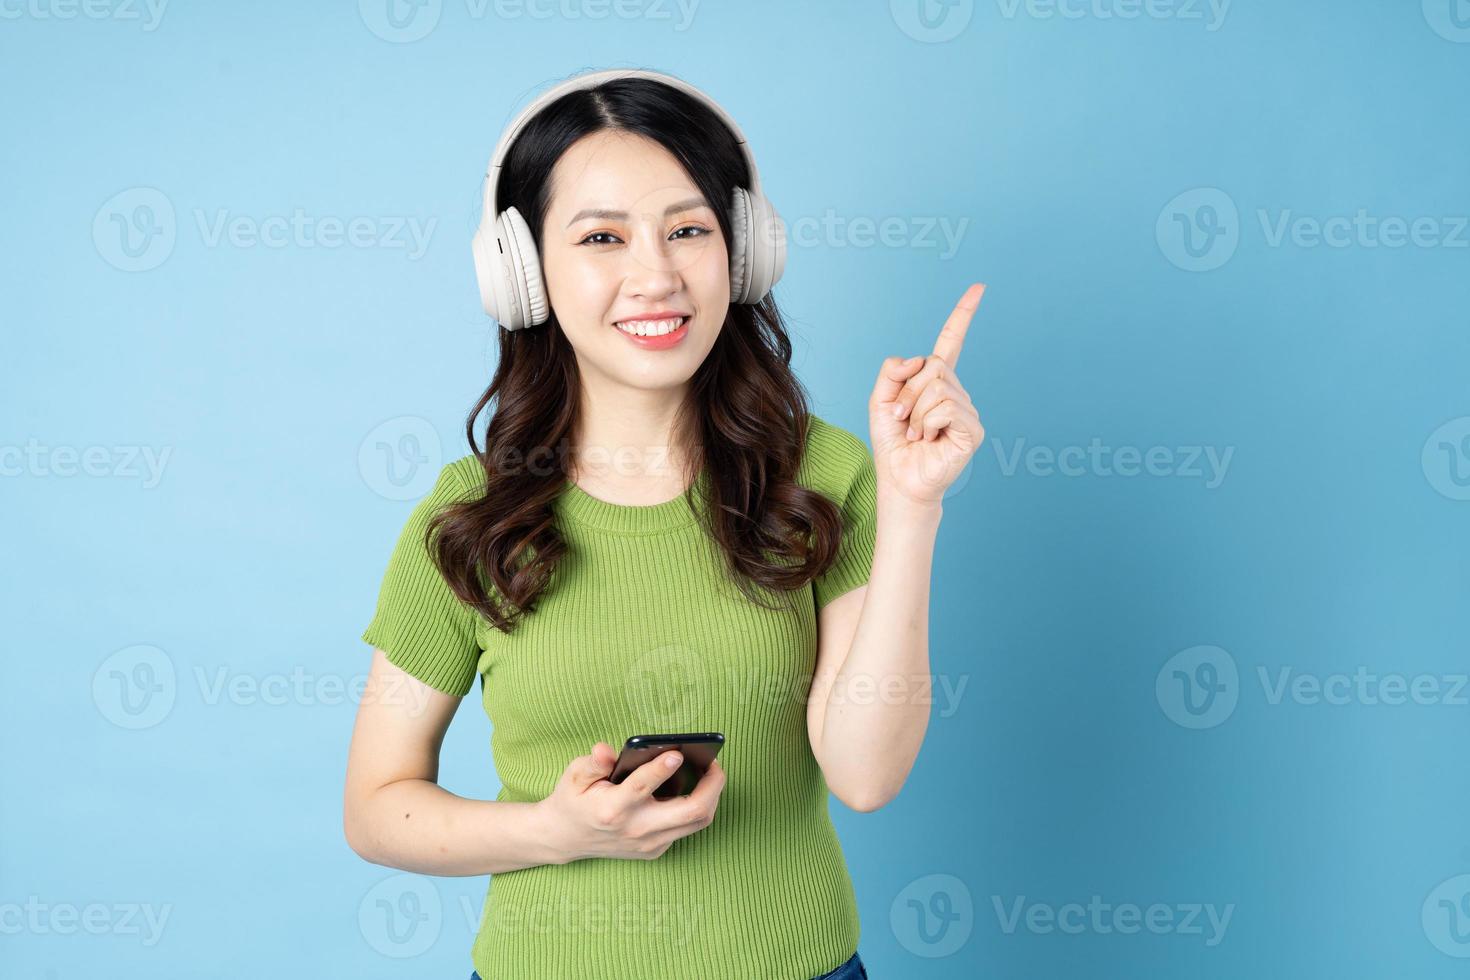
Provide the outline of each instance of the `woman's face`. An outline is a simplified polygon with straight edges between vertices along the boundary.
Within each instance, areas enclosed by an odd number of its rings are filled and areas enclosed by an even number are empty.
[[[548,209],[543,223],[541,258],[550,306],[575,350],[584,379],[590,373],[614,383],[644,389],[684,387],[709,352],[725,320],[730,300],[728,252],[715,213],[673,155],[652,139],[623,131],[603,130],[581,138],[566,150],[552,170]],[[665,313],[686,318],[674,334],[633,338],[616,324],[627,319]]]

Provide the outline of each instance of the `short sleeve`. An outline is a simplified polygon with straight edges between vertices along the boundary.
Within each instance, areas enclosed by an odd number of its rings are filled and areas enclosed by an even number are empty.
[[[430,517],[447,505],[463,498],[463,482],[450,463],[442,469],[433,490],[415,506],[397,540],[380,587],[375,615],[360,638],[384,652],[391,663],[437,690],[453,696],[463,696],[471,689],[481,651],[476,636],[476,611],[454,594],[435,565],[424,541]]]
[[[840,471],[846,473],[840,507],[844,527],[835,563],[813,582],[816,605],[818,610],[834,599],[867,583],[869,579],[875,542],[876,520],[876,472],[873,456],[863,441],[841,429],[842,440],[828,450],[833,463],[842,460]]]

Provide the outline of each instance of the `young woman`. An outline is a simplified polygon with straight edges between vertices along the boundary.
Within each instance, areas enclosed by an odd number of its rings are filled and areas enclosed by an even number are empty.
[[[717,105],[681,80],[649,71],[613,71],[575,77],[545,94],[506,130],[491,165],[475,259],[486,309],[504,326],[495,376],[466,422],[472,453],[446,465],[397,538],[365,640],[376,649],[352,739],[345,794],[346,839],[367,861],[429,875],[493,875],[472,954],[476,978],[516,978],[864,978],[855,895],[828,812],[828,790],[853,809],[870,812],[895,797],[917,757],[929,715],[927,616],[932,555],[945,491],[980,445],[984,430],[953,368],[983,286],[968,288],[929,355],[884,360],[869,400],[872,453],[855,434],[812,415],[790,365],[791,345],[769,290],[782,271],[785,244],[739,130]],[[454,711],[478,674],[501,788],[495,802],[461,798],[437,786],[439,746]],[[678,762],[665,752],[616,785],[609,778],[621,743],[632,734],[721,731],[725,748],[687,796],[653,797]],[[475,418],[494,400],[483,449],[475,441]]]

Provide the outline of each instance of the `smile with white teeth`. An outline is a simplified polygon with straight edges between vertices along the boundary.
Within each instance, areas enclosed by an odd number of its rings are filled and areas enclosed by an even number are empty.
[[[617,328],[627,333],[639,336],[657,336],[667,334],[676,330],[686,322],[689,317],[681,317],[663,320],[622,321],[615,324]]]

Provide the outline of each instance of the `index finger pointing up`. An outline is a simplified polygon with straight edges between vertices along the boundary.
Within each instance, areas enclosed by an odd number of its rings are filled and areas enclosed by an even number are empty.
[[[971,320],[979,305],[986,287],[984,283],[975,283],[970,286],[961,298],[943,326],[933,349],[933,355],[942,358],[952,369],[956,364]]]

